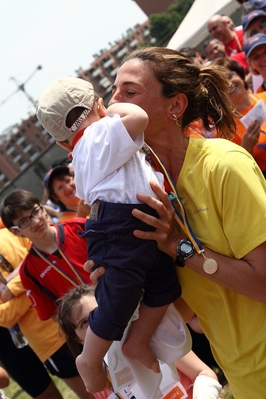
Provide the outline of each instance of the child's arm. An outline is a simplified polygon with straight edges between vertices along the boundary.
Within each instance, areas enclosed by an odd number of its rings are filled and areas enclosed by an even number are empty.
[[[124,125],[130,136],[134,139],[139,135],[144,132],[148,124],[149,119],[147,113],[143,109],[138,106],[134,104],[126,103],[115,103],[110,105],[106,111],[106,116],[112,116],[116,114],[120,115],[122,122]]]
[[[94,334],[90,328],[88,327],[85,338],[83,350],[81,354],[76,359],[76,363],[78,371],[83,380],[85,386],[87,391],[92,393],[101,391],[105,388],[110,388],[110,383],[103,369],[103,359],[111,345],[113,341],[107,341],[101,338]]]
[[[193,399],[218,399],[221,388],[222,388],[214,371],[198,358],[194,352],[190,351],[189,353],[182,358],[176,361],[175,364],[178,370],[179,370],[188,377],[189,377],[192,382],[194,382],[193,391]]]

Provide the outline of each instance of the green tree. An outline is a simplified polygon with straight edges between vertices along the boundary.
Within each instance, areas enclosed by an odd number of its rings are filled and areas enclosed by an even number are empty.
[[[166,12],[154,14],[150,15],[151,29],[150,27],[151,34],[156,40],[155,45],[165,45],[177,29],[186,15],[194,1],[195,0],[175,0],[175,2],[169,6]]]

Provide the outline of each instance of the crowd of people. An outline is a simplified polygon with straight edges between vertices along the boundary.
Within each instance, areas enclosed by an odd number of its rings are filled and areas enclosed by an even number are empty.
[[[184,47],[178,51],[162,47],[140,47],[124,58],[114,81],[111,100],[106,108],[91,84],[78,78],[61,77],[51,82],[39,99],[36,110],[40,123],[71,156],[71,163],[65,160],[53,166],[43,178],[44,194],[42,199],[23,189],[13,190],[1,203],[0,257],[1,277],[0,330],[1,339],[0,360],[7,374],[1,387],[8,385],[8,374],[32,397],[38,399],[62,399],[50,375],[57,375],[82,399],[108,399],[115,398],[158,399],[181,392],[192,399],[219,399],[222,387],[220,376],[212,369],[213,363],[220,369],[235,399],[265,398],[266,350],[265,264],[266,254],[266,156],[266,0],[250,0],[243,3],[242,25],[236,27],[228,15],[213,15],[207,23],[211,39],[204,43],[205,55],[193,48]],[[14,347],[8,329],[16,324],[29,343],[21,349]],[[206,364],[197,347],[192,351],[193,331],[198,331],[211,358]],[[16,359],[23,359],[23,373],[18,372]]]

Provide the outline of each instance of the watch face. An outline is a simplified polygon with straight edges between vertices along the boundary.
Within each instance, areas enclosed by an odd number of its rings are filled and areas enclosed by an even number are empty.
[[[185,242],[181,244],[181,251],[186,254],[190,254],[192,250],[192,249],[191,245],[186,242]]]

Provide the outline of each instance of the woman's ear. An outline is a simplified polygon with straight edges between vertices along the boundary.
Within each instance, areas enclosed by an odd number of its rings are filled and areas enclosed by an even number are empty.
[[[101,118],[105,117],[106,113],[106,109],[104,105],[103,99],[101,98],[98,99],[97,107],[97,111],[99,115]]]
[[[188,105],[188,101],[187,96],[183,93],[178,93],[177,95],[172,98],[172,102],[168,110],[170,119],[174,119],[172,117],[173,114],[176,115],[177,120],[178,119],[183,117],[182,116],[184,113]]]

